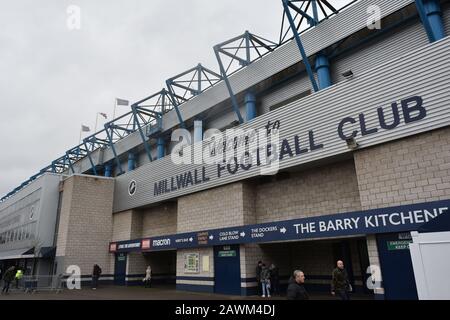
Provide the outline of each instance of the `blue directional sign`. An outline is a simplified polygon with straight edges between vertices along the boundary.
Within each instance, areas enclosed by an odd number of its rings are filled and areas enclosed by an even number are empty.
[[[442,214],[448,214],[450,206],[450,200],[433,202],[355,212],[321,216],[283,221],[210,230],[148,238],[119,242],[111,242],[110,247],[110,252],[134,252],[161,251],[189,248],[236,244],[259,243],[317,238],[324,238],[383,233],[403,232],[416,230],[422,225]]]

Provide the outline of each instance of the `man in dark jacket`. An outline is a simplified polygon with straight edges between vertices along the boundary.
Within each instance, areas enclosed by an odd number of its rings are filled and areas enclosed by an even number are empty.
[[[299,270],[295,270],[293,276],[290,280],[287,291],[287,299],[290,300],[309,300],[309,296],[305,288],[304,289],[305,276],[303,272]]]
[[[261,278],[262,265],[263,265],[262,261],[258,261],[255,272],[256,272],[257,288],[257,294],[260,295],[262,294],[261,281],[260,282]]]
[[[97,289],[98,283],[99,278],[102,272],[101,268],[96,264],[95,264],[93,268],[92,279],[92,289],[95,290]]]
[[[338,296],[342,300],[350,300],[349,292],[351,291],[351,287],[348,276],[347,271],[345,270],[343,261],[339,260],[337,263],[337,268],[334,269],[332,275],[331,292],[333,296]]]
[[[280,294],[279,289],[279,271],[278,267],[274,264],[272,263],[269,269],[270,271],[270,280],[273,294],[275,295],[279,295]]]
[[[8,294],[9,288],[12,281],[14,280],[15,276],[15,266],[12,266],[6,270],[3,276],[4,284],[2,291],[2,294]]]

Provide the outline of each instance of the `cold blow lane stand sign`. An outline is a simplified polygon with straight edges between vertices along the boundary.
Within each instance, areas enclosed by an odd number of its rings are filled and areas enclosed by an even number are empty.
[[[186,233],[141,239],[110,243],[110,252],[136,252],[159,251],[210,246],[297,240],[312,238],[325,238],[367,234],[388,233],[413,231],[422,225],[442,214],[447,214],[450,207],[450,200],[441,201],[370,210],[290,220],[268,223]],[[393,244],[393,249],[399,248],[400,244]]]

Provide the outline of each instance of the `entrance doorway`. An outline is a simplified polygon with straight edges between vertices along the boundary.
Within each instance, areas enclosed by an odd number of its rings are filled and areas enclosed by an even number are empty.
[[[117,253],[115,256],[114,280],[114,284],[120,286],[125,286],[126,284],[126,276],[127,258],[127,254],[125,253]]]
[[[214,263],[215,285],[214,289],[215,293],[231,295],[240,295],[241,293],[240,259],[240,250],[239,245],[232,245],[230,246],[220,246],[214,247]]]
[[[408,243],[412,241],[409,233],[396,233],[394,234],[383,234],[377,235],[377,242],[381,267],[382,279],[385,292],[385,300],[417,300],[418,298],[417,291],[411,257]]]
[[[176,251],[161,251],[159,252],[154,252],[144,253],[145,267],[150,266],[152,270],[152,279],[151,283],[152,287],[165,288],[175,288],[176,282],[176,268],[177,256]],[[145,269],[141,270],[144,274]]]
[[[255,267],[256,261],[261,260],[268,266],[273,263],[279,268],[280,290],[283,296],[286,292],[288,282],[294,270],[301,270],[305,273],[306,279],[305,286],[309,293],[314,294],[325,295],[331,299],[331,288],[332,272],[338,260],[342,260],[349,276],[349,280],[352,285],[356,297],[363,299],[373,299],[373,292],[366,288],[366,280],[369,275],[365,273],[370,264],[369,262],[366,238],[352,238],[306,241],[262,244],[260,246],[262,254],[255,257]]]

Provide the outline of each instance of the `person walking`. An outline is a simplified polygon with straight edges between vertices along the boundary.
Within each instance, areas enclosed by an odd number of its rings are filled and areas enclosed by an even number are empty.
[[[270,273],[270,279],[271,287],[273,295],[278,295],[280,294],[279,289],[279,269],[272,263],[269,269]]]
[[[295,270],[293,274],[293,275],[289,281],[289,283],[287,291],[287,299],[290,300],[309,300],[309,296],[304,286],[305,281],[305,277],[304,273],[300,270]]]
[[[16,289],[19,289],[19,283],[20,281],[23,277],[23,271],[19,268],[18,268],[15,275],[15,285]]]
[[[146,275],[144,279],[143,280],[146,288],[151,288],[151,284],[152,272],[151,266],[149,265],[146,270]]]
[[[270,286],[271,288],[270,279],[270,272],[268,268],[267,268],[265,264],[262,264],[261,274],[260,275],[260,279],[262,290],[262,296],[263,298],[267,296],[269,298],[271,297],[270,292]]]
[[[14,280],[15,274],[15,268],[16,267],[12,266],[6,270],[3,276],[4,284],[2,291],[2,294],[8,294],[11,282]]]
[[[262,279],[260,279],[262,268],[262,261],[258,261],[256,268],[256,272],[255,270],[256,276],[256,280],[258,285],[257,286],[257,294],[259,297],[262,293],[261,291],[260,280]]]
[[[337,297],[342,300],[350,300],[350,295],[348,294],[352,291],[352,287],[349,281],[348,274],[344,266],[343,261],[339,260],[337,263],[337,267],[333,270],[332,274],[331,293],[332,295]]]
[[[102,270],[99,265],[95,264],[93,268],[92,277],[92,289],[95,290],[97,289],[98,285],[99,278],[102,272]]]

